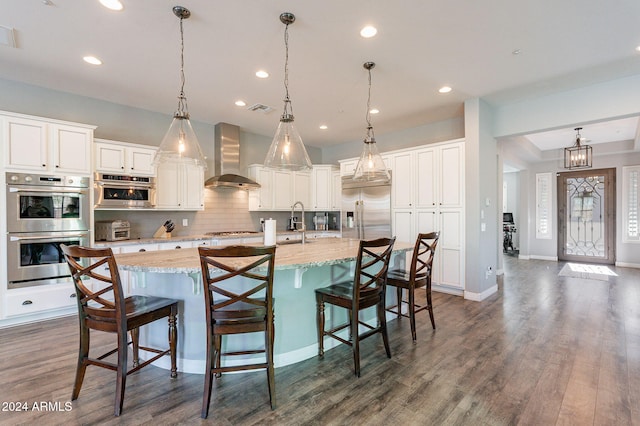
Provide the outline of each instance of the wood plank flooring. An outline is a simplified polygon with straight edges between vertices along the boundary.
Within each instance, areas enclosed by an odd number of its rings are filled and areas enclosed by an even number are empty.
[[[459,297],[434,292],[434,308],[437,330],[433,332],[426,312],[418,314],[418,343],[412,343],[408,319],[389,322],[392,358],[387,360],[380,337],[373,337],[362,342],[362,378],[354,378],[350,348],[343,346],[328,351],[322,360],[315,358],[276,370],[277,410],[270,410],[265,372],[225,375],[215,383],[209,420],[199,419],[204,376],[184,373],[172,381],[167,371],[151,366],[128,378],[122,417],[112,417],[116,373],[89,366],[80,398],[64,411],[71,395],[77,348],[77,319],[70,317],[0,330],[0,408],[7,409],[9,403],[27,402],[29,412],[0,411],[0,425],[63,424],[67,425],[120,424],[316,425],[444,425],[640,425],[640,269],[612,268],[618,275],[607,282],[556,276],[564,264],[545,261],[522,261],[505,256],[505,275],[499,286],[499,292],[482,302],[466,301]],[[93,345],[109,347],[112,336],[93,334]],[[33,403],[59,403],[45,410],[33,411]]]

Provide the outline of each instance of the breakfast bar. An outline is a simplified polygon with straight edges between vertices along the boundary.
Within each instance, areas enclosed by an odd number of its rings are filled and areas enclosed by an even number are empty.
[[[359,245],[359,240],[336,238],[314,240],[306,243],[278,245],[276,253],[274,280],[275,341],[274,354],[276,367],[292,364],[317,355],[317,347],[315,289],[329,285],[337,280],[352,278]],[[119,254],[116,258],[124,281],[128,280],[130,293],[174,298],[180,301],[178,323],[178,371],[203,374],[205,369],[206,347],[205,317],[202,281],[197,247],[176,250]],[[162,345],[166,340],[166,324],[157,321],[140,332],[141,344]],[[257,346],[263,344],[263,333],[231,337],[224,343],[230,350],[236,345]],[[390,268],[400,267],[405,261],[405,253],[413,248],[411,244],[395,243]],[[339,322],[346,320],[346,313],[334,308],[326,310],[326,322]],[[334,339],[325,341],[325,350],[335,346]],[[162,359],[155,364],[168,369],[168,360]],[[372,321],[375,315],[371,312]]]

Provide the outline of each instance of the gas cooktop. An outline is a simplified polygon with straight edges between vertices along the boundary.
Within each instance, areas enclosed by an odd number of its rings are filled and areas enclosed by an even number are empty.
[[[217,236],[227,236],[244,235],[257,234],[260,232],[254,231],[221,231],[219,232],[207,232],[206,235]]]

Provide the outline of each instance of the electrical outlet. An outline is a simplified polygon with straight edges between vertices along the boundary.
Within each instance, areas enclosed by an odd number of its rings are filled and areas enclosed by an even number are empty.
[[[183,218],[182,221],[182,226],[184,227],[188,227],[188,220],[187,218]]]

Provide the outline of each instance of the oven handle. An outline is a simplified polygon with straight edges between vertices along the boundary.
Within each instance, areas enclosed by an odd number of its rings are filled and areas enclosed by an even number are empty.
[[[9,187],[9,192],[12,193],[24,192],[31,193],[45,193],[55,195],[59,193],[70,194],[87,195],[88,190],[70,189],[65,189],[57,188],[53,190],[51,189],[29,188],[30,189],[25,188],[21,188]]]
[[[88,237],[88,232],[83,232],[79,233],[64,233],[63,235],[55,236],[49,236],[51,235],[43,236],[44,235],[36,236],[10,236],[9,238],[11,242],[19,241],[32,240],[40,240],[53,239],[51,238],[58,239],[65,238],[84,237]]]
[[[108,186],[122,188],[132,188],[147,189],[151,189],[155,187],[155,185],[151,183],[139,182],[115,182],[95,181],[95,184],[99,186]]]

